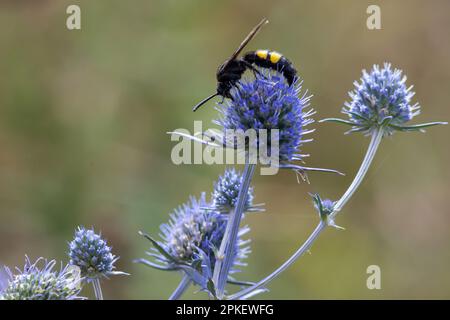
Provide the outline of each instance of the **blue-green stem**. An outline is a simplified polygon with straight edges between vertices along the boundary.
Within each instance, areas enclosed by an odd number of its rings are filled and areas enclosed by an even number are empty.
[[[225,287],[231,267],[233,263],[235,248],[239,231],[239,229],[245,207],[249,188],[255,169],[256,165],[249,163],[248,155],[246,157],[245,168],[242,177],[242,182],[237,201],[236,206],[229,214],[227,225],[216,259],[213,275],[213,282],[215,286],[216,296],[218,299],[222,299],[224,295]]]
[[[349,187],[342,197],[338,200],[334,206],[333,211],[330,216],[331,219],[337,215],[337,214],[345,205],[350,199],[359,186],[363,180],[370,166],[378,148],[382,139],[384,132],[383,127],[373,131],[370,143],[364,159],[359,170],[350,186]]]
[[[101,287],[100,280],[101,279],[97,278],[93,280],[92,281],[92,282],[96,299],[99,300],[103,300],[103,295]]]
[[[191,283],[189,276],[185,275],[184,275],[178,286],[168,299],[171,300],[178,300],[190,285]]]
[[[363,161],[354,179],[344,194],[336,203],[333,211],[330,215],[328,221],[333,221],[333,219],[349,200],[362,182],[370,166],[382,139],[384,132],[382,127],[372,132],[371,139],[369,146]],[[274,279],[291,265],[305,253],[308,251],[314,242],[328,225],[326,221],[321,220],[311,234],[298,250],[278,268],[272,273],[257,283],[249,287],[230,296],[229,299],[238,299],[248,294],[253,291],[266,285],[272,280]]]

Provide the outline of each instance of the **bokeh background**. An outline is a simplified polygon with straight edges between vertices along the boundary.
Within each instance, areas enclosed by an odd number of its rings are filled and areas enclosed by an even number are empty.
[[[159,225],[167,220],[172,209],[187,200],[189,196],[211,191],[213,182],[224,169],[221,165],[173,165],[169,156],[173,143],[165,132],[180,128],[193,129],[193,120],[204,120],[208,125],[217,114],[211,104],[193,115],[190,107],[215,89],[215,69],[236,47],[249,30],[265,15],[271,21],[247,49],[267,48],[279,50],[293,61],[313,97],[312,104],[317,111],[316,119],[338,115],[354,80],[359,79],[362,69],[387,60],[404,70],[417,93],[415,98],[422,106],[422,114],[414,121],[450,120],[450,3],[446,1],[243,1],[176,1],[172,0],[98,1],[1,1],[0,5],[0,264],[22,266],[25,253],[34,259],[40,256],[66,261],[67,246],[77,225],[94,226],[104,234],[120,257],[117,268],[132,274],[128,277],[116,277],[103,283],[105,297],[119,299],[166,299],[181,277],[131,263],[134,258],[143,257],[150,244],[136,233],[140,229],[157,236]],[[269,285],[270,292],[259,298],[291,299],[342,298],[450,298],[450,222],[449,127],[434,127],[426,133],[399,133],[384,141],[366,180],[337,221],[346,231],[328,230],[315,244],[311,252]],[[306,238],[318,220],[307,192],[318,192],[330,198],[338,198],[349,184],[363,157],[369,139],[359,135],[344,136],[345,128],[338,124],[315,124],[314,141],[304,146],[301,151],[311,154],[307,165],[340,169],[348,175],[310,174],[311,184],[297,184],[294,173],[283,172],[276,176],[255,176],[256,202],[266,202],[267,213],[247,216],[246,222],[250,225],[253,252],[240,279],[258,280],[280,265]],[[370,31],[366,28],[366,9],[369,4],[379,4],[382,11],[382,30]],[[81,5],[82,31],[66,30],[66,9],[69,4]],[[382,290],[368,290],[366,286],[366,268],[373,264],[380,265],[382,274]],[[185,298],[206,298],[190,291]],[[90,288],[83,294],[93,297]]]

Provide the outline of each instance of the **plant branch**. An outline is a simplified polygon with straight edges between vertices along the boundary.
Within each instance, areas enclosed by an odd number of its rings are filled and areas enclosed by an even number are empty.
[[[239,193],[236,206],[230,213],[226,228],[216,260],[213,275],[213,282],[216,288],[216,292],[217,298],[222,299],[224,295],[225,286],[227,282],[229,272],[233,263],[235,250],[236,241],[238,236],[240,224],[245,208],[250,183],[254,173],[256,165],[254,164],[249,164],[249,160],[247,156],[244,171],[242,177],[242,182]]]
[[[97,278],[92,281],[92,282],[96,299],[99,300],[104,300],[103,297],[102,289],[101,288],[100,280],[101,279]]]
[[[329,222],[333,219],[349,200],[362,182],[371,164],[382,139],[384,132],[382,127],[373,131],[372,134],[370,143],[363,161],[354,179],[344,194],[336,203],[332,212],[329,217]],[[326,227],[327,225],[326,221],[321,220],[317,226],[311,234],[298,250],[278,268],[272,273],[257,283],[230,296],[229,299],[238,299],[248,294],[254,290],[261,288],[274,279],[291,265],[308,250]]]
[[[168,299],[171,300],[178,300],[191,284],[191,281],[188,275],[184,275],[178,286]]]

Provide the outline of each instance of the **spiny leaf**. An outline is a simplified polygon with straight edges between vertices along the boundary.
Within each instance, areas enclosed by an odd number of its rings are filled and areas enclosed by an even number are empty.
[[[334,173],[344,176],[345,174],[333,169],[316,168],[312,167],[306,167],[294,164],[288,163],[281,163],[279,166],[279,168],[286,169],[298,170],[300,174],[301,173],[305,173],[309,171],[317,171],[321,172]]]
[[[352,117],[360,119],[360,120],[369,121],[369,119],[368,118],[363,116],[360,114],[350,111],[346,111],[346,113],[352,116]]]
[[[197,259],[193,261],[191,265],[192,268],[198,271],[201,271],[202,261],[201,259]]]
[[[135,263],[140,263],[153,268],[164,271],[173,271],[178,269],[175,267],[170,267],[157,264],[152,262],[145,259],[137,259],[132,261]]]
[[[360,126],[362,125],[351,121],[338,118],[326,118],[321,120],[320,119],[319,123],[326,122],[333,122],[343,124],[354,126]]]
[[[429,127],[437,125],[445,125],[449,123],[447,122],[433,122],[429,123],[426,123],[414,125],[407,126],[403,126],[390,124],[389,126],[394,129],[401,131],[425,131],[422,129]]]
[[[320,195],[316,193],[317,194],[312,194],[313,201],[316,205],[320,212],[322,212],[323,211],[322,202]]]
[[[182,264],[184,265],[179,265],[179,268],[183,270],[189,277],[192,281],[201,287],[202,289],[207,290],[207,278],[206,278],[199,272],[190,266],[188,265]]]
[[[233,285],[246,286],[251,286],[255,284],[254,282],[242,281],[240,281],[232,279],[228,279],[227,282],[228,283]]]
[[[214,298],[217,299],[215,287],[214,283],[211,278],[209,278],[207,284],[207,288]]]
[[[371,129],[370,126],[362,126],[364,127],[353,128],[344,133],[347,134],[348,134],[356,132],[360,132],[369,131]]]
[[[170,254],[155,240],[150,236],[140,231],[139,230],[139,234],[143,236],[150,241],[155,248],[166,258],[170,261],[176,263],[177,263],[177,260]]]

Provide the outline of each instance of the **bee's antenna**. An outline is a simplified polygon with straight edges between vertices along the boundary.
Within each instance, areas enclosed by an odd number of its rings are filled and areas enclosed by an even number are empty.
[[[214,97],[220,94],[217,93],[215,93],[211,95],[204,99],[196,105],[194,106],[193,111],[194,112],[201,106]]]

